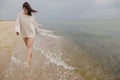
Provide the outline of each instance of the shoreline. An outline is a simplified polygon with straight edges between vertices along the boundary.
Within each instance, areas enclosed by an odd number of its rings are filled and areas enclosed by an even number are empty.
[[[18,78],[22,80],[29,80],[27,79],[31,78],[31,80],[37,79],[38,80],[40,79],[45,80],[58,80],[58,79],[62,80],[66,79],[73,80],[84,80],[84,79],[80,74],[80,73],[73,70],[68,70],[63,67],[64,66],[58,65],[56,64],[51,62],[50,59],[45,56],[46,55],[41,54],[42,52],[33,48],[33,56],[31,65],[29,69],[24,69],[24,64],[26,53],[25,55],[26,51],[24,44],[24,41],[23,41],[21,36],[17,36],[15,32],[14,27],[15,21],[0,21],[0,30],[2,31],[0,35],[0,45],[1,43],[2,47],[0,47],[0,65],[0,80],[4,80],[15,79],[17,80]],[[46,37],[43,34],[43,42],[47,40],[45,39],[50,39],[48,40],[52,41],[52,38]],[[45,44],[44,42],[43,44]],[[54,41],[54,38],[53,39]],[[22,44],[24,45],[21,45]]]
[[[65,79],[69,78],[71,80],[74,78],[76,80],[84,80],[84,79],[80,74],[80,73],[73,70],[72,71],[70,70],[64,69],[64,67],[59,65],[57,65],[51,62],[45,55],[41,54],[40,55],[41,51],[38,51],[33,48],[33,53],[32,64],[29,71],[25,69],[21,68],[22,67],[24,66],[23,63],[25,60],[25,56],[26,56],[25,52],[26,52],[25,48],[24,43],[21,36],[17,36],[15,32],[14,27],[15,21],[0,21],[0,28],[1,32],[0,36],[0,43],[2,46],[0,48],[0,80],[13,79],[11,78],[16,79],[20,78],[24,80],[29,79],[27,78],[31,75],[31,78],[32,79],[34,80],[35,79],[33,78],[38,79],[42,78],[40,79],[48,80],[50,78],[50,80],[54,80],[59,79],[63,80],[65,77]],[[32,73],[30,71],[32,70],[33,71]],[[47,68],[50,67],[51,69]],[[27,73],[31,73],[32,74],[29,74]],[[9,72],[12,71],[12,73]],[[7,75],[8,77],[5,76]],[[16,77],[19,76],[18,78]],[[51,76],[51,78],[49,77]],[[24,45],[21,45],[22,44]],[[49,75],[46,75],[47,74]],[[67,75],[64,75],[65,74]],[[20,77],[21,76],[23,77]],[[45,76],[47,77],[44,77]]]

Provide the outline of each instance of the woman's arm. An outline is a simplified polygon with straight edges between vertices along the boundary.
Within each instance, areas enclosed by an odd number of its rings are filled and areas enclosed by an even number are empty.
[[[16,19],[15,28],[16,34],[19,35],[20,33],[20,28],[19,15],[21,14],[18,14]]]
[[[33,24],[35,25],[35,29],[36,33],[38,33],[40,29],[38,25],[39,25],[37,21],[36,20],[35,15],[33,15],[34,20]]]

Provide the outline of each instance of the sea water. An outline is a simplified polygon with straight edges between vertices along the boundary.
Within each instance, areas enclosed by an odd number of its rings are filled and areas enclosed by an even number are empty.
[[[120,20],[53,20],[50,21],[45,21],[43,22],[44,26],[41,26],[42,28],[47,29],[54,31],[57,35],[64,37],[66,40],[67,41],[63,43],[64,54],[61,55],[63,55],[63,59],[68,65],[80,68],[81,74],[89,78],[90,77],[100,76],[98,77],[105,80],[113,80],[113,76],[116,80],[120,79],[119,77],[120,73]],[[82,57],[80,56],[84,56],[84,58]],[[66,58],[68,59],[70,60],[66,60]],[[68,41],[70,42],[67,42]]]

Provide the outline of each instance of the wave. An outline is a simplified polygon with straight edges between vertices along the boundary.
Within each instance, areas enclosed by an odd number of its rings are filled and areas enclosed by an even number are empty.
[[[39,33],[46,36],[53,38],[58,38],[60,37],[54,34],[54,31],[42,29],[39,29]]]
[[[77,69],[77,67],[73,67],[68,65],[61,59],[61,55],[62,55],[64,54],[59,51],[61,50],[60,47],[57,46],[60,46],[60,42],[62,42],[62,37],[54,34],[54,31],[48,30],[40,29],[40,31],[35,41],[33,46],[36,50],[40,50],[41,54],[47,57],[51,62],[52,63],[53,63],[57,65],[61,65],[62,66],[66,69],[72,70]],[[42,39],[45,37],[49,37],[49,39],[51,38],[55,38],[53,39],[52,39],[51,43],[48,39],[47,41],[45,38],[43,42]],[[52,47],[50,48],[48,47],[50,43],[51,44],[53,44],[51,45],[55,44],[54,48],[55,47],[54,49]],[[53,52],[50,50],[54,50],[54,51]],[[48,43],[48,44],[48,45],[44,45],[46,44]],[[46,40],[46,43],[45,41]]]

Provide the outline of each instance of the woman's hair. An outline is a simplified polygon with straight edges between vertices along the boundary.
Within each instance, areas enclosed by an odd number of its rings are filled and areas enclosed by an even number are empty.
[[[32,12],[38,12],[36,10],[32,9],[29,3],[28,2],[24,2],[23,4],[23,8],[27,9],[28,11],[28,15],[31,16],[32,16]]]

